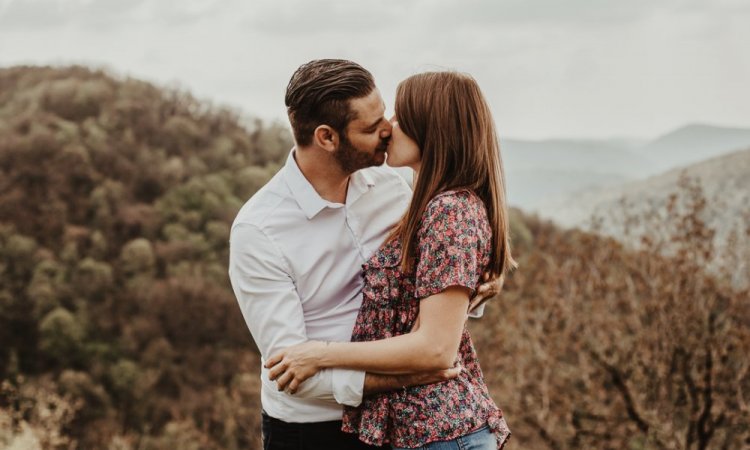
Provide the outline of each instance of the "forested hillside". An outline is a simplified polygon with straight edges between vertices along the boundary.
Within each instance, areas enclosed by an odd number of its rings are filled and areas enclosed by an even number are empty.
[[[70,405],[70,418],[61,418],[64,434],[85,448],[101,448],[113,435],[133,433],[156,436],[146,448],[160,448],[159,436],[172,434],[189,442],[210,442],[222,448],[247,446],[257,432],[256,354],[228,283],[226,268],[229,226],[240,205],[272,176],[292,145],[285,127],[244,120],[235,112],[211,106],[177,90],[163,89],[134,79],[116,79],[104,73],[83,68],[18,68],[0,70],[0,343],[0,377],[7,380],[4,404],[17,396],[23,416],[40,411],[35,403],[54,393]]]
[[[247,119],[235,112],[197,100],[188,93],[85,68],[15,67],[0,71],[0,447],[22,448],[193,449],[259,449],[259,359],[230,288],[227,273],[228,229],[239,207],[277,171],[292,144],[286,126]],[[645,237],[640,251],[629,250],[614,240],[578,230],[563,230],[514,209],[511,230],[519,269],[507,279],[505,291],[489,305],[484,318],[469,323],[493,397],[504,410],[514,434],[511,449],[737,449],[750,444],[750,304],[747,291],[732,289],[724,271],[707,274],[704,268],[718,250],[706,245],[712,232],[701,218],[706,201],[699,188],[675,193],[675,207],[657,216],[640,213],[627,219],[653,227],[654,235]],[[667,240],[675,250],[670,257],[660,256],[659,247]]]

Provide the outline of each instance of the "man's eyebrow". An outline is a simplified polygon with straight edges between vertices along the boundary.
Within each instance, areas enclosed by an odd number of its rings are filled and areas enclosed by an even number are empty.
[[[382,117],[380,118],[379,118],[374,122],[365,128],[366,129],[372,129],[376,127],[383,119]]]
[[[366,129],[371,129],[376,127],[383,119],[383,118],[385,111],[385,103],[383,103],[383,109],[384,111],[380,118],[379,118],[374,122],[365,128]]]

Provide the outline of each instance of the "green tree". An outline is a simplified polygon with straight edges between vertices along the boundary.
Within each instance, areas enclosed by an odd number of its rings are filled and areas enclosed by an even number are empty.
[[[151,242],[144,238],[138,238],[128,242],[123,247],[120,256],[120,266],[123,272],[126,277],[133,277],[137,275],[143,275],[148,276],[153,275],[156,260]]]
[[[51,360],[63,366],[79,365],[83,358],[83,345],[86,332],[84,325],[78,320],[74,314],[62,307],[58,307],[46,315],[39,324],[40,341],[39,350]]]
[[[113,272],[111,266],[105,262],[97,261],[92,258],[85,258],[77,265],[73,279],[73,288],[81,294],[91,299],[97,300],[101,300],[113,286]]]

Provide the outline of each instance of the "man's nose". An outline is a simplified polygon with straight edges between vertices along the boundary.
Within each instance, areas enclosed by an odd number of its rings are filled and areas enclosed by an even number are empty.
[[[390,138],[392,131],[392,125],[389,121],[385,121],[386,124],[384,128],[380,131],[379,135],[381,139],[386,139]]]

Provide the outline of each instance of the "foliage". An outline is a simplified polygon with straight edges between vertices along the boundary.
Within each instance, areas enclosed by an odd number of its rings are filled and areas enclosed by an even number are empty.
[[[576,230],[562,231],[536,218],[526,219],[535,245],[519,247],[519,269],[507,280],[507,289],[481,322],[471,324],[484,371],[496,399],[502,405],[521,448],[577,449],[581,448],[624,449],[744,449],[750,441],[750,359],[750,292],[733,284],[733,266],[717,272],[706,270],[718,250],[728,257],[738,248],[714,248],[710,230],[701,216],[707,200],[695,180],[683,180],[665,211],[627,215],[633,229],[644,230],[637,248],[627,248],[617,241]],[[750,237],[750,229],[738,231]]]
[[[16,418],[0,446],[10,445],[11,436],[45,448],[190,448],[238,448],[250,446],[259,426],[257,385],[235,381],[253,379],[258,369],[257,355],[228,284],[226,268],[230,224],[240,206],[275,173],[293,145],[286,126],[245,119],[235,112],[197,100],[188,93],[81,67],[15,67],[0,70],[0,343],[0,378],[7,386],[0,397],[0,418]],[[44,411],[51,402],[57,402],[66,415],[50,426],[33,415]],[[50,442],[49,432],[63,437]]]
[[[19,67],[0,70],[0,412],[0,448],[211,449],[260,448],[259,360],[230,288],[227,275],[229,226],[239,207],[276,173],[292,144],[285,126],[242,119],[237,113],[196,100],[187,93],[84,68]],[[645,230],[636,249],[594,234],[562,229],[513,209],[510,222],[519,269],[507,279],[505,291],[488,308],[484,318],[470,324],[488,384],[514,431],[512,449],[730,449],[747,447],[750,437],[750,320],[748,288],[727,278],[728,271],[704,269],[718,251],[727,267],[747,263],[749,230],[737,230],[731,247],[707,247],[711,233],[700,216],[706,201],[699,187],[686,182],[666,210],[650,215],[631,215],[632,229]]]

